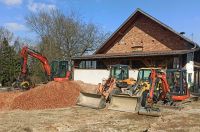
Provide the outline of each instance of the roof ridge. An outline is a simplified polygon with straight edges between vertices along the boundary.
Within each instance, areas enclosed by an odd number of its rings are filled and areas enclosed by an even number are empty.
[[[150,18],[161,25],[165,27],[174,33],[181,37],[187,41],[188,41],[195,45],[195,44],[199,45],[198,44],[187,37],[183,35],[182,35],[174,29],[166,24],[162,22],[156,18],[144,11],[139,8],[136,9],[136,10]]]

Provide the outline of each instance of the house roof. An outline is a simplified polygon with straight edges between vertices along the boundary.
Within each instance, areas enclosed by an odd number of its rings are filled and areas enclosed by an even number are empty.
[[[195,48],[197,49],[185,50],[178,50],[162,51],[156,51],[140,52],[124,53],[119,53],[101,54],[89,55],[77,57],[74,57],[73,60],[82,60],[97,59],[113,58],[122,58],[137,57],[153,56],[162,56],[177,55],[188,54],[186,53],[194,52],[198,50],[200,50],[200,48]]]
[[[122,24],[106,41],[98,48],[94,54],[101,54],[104,48],[109,47],[109,42],[115,41],[114,40],[119,36],[120,32],[122,32],[126,30],[130,24],[131,24],[132,20],[137,19],[135,18],[139,15],[143,15],[149,18],[155,22],[159,24],[168,30],[177,35],[188,42],[189,44],[194,46],[195,47],[200,47],[195,42],[184,36],[174,30],[170,27],[153,17],[145,12],[138,8],[131,16],[129,16],[127,20],[123,23]]]

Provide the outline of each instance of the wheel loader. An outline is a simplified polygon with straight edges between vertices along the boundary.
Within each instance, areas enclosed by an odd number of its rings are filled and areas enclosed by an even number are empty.
[[[111,102],[110,101],[110,94],[113,90],[113,88],[119,87],[117,88],[128,87],[134,85],[136,81],[132,78],[129,78],[129,67],[126,65],[122,65],[118,64],[116,65],[111,65],[110,68],[110,76],[107,80],[103,80],[101,84],[100,82],[98,89],[97,90],[97,94],[93,93],[95,94],[89,93],[85,93],[81,92],[77,102],[77,105],[85,106],[93,108],[105,108],[107,103]]]
[[[153,107],[153,100],[150,100],[150,95],[149,97],[150,90],[153,90],[154,94],[151,97],[154,96],[154,97],[159,94],[159,89],[154,89],[157,88],[156,79],[157,73],[161,72],[161,69],[155,68],[142,68],[140,69],[139,69],[137,81],[132,87],[123,88],[119,89],[114,89],[111,94],[111,99],[108,109],[116,110],[120,111],[131,112],[135,113],[140,112],[140,113],[154,116],[158,116],[160,115],[159,110],[158,108]],[[146,112],[144,108],[148,108],[148,113]]]

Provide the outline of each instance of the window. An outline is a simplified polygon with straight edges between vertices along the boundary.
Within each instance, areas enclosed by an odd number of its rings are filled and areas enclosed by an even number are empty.
[[[180,68],[179,59],[179,57],[174,57],[173,66],[173,68],[177,69],[175,68]]]
[[[129,78],[128,70],[130,70],[125,66],[126,67],[122,66],[121,66],[119,67],[112,67],[111,70],[111,76],[116,78],[118,80],[124,80]]]
[[[194,57],[194,54],[192,53],[188,53],[187,56],[187,62],[192,61]]]
[[[199,69],[195,69],[194,74],[194,83],[196,87],[199,87],[200,83],[200,70]]]
[[[84,69],[86,67],[86,63],[85,65],[86,61],[81,61],[80,65],[79,63],[79,68],[82,69]]]
[[[137,80],[144,81],[149,81],[150,77],[149,79],[151,71],[152,70],[145,69],[141,69],[138,74],[138,76]]]
[[[61,77],[62,78],[66,76],[66,71],[70,70],[69,69],[68,65],[68,61],[53,61],[51,64],[51,70],[52,68],[51,73],[51,78],[57,77]]]
[[[79,63],[79,68],[82,69],[96,69],[96,61],[81,61],[80,65]]]
[[[189,73],[188,76],[188,83],[191,84],[192,82],[192,73]]]
[[[182,95],[186,94],[187,86],[186,75],[186,71],[171,70],[167,70],[167,80],[169,85],[170,91],[170,92],[175,95],[176,94]]]

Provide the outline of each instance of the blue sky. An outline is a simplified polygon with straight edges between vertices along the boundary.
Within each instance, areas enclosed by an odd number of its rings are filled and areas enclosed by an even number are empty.
[[[71,10],[78,12],[83,20],[87,22],[92,22],[102,27],[106,31],[112,32],[116,30],[128,17],[130,15],[134,12],[136,8],[140,8],[149,14],[153,16],[174,29],[179,32],[183,31],[186,32],[186,36],[200,44],[200,0],[0,0],[0,13],[1,11],[0,20],[0,25],[5,26],[15,33],[17,37],[18,36],[30,38],[33,38],[34,34],[30,32],[28,28],[26,27],[24,17],[31,12],[35,12],[41,9],[46,9],[57,8],[67,14]]]

